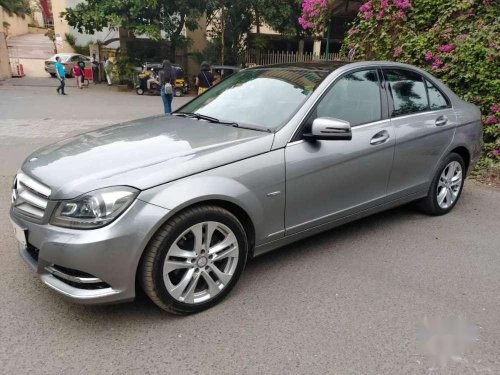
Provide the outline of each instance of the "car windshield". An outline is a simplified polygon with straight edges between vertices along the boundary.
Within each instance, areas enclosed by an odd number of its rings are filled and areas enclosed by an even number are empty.
[[[269,68],[242,71],[229,77],[178,110],[178,113],[194,113],[215,118],[225,122],[251,126],[263,129],[275,130],[282,126],[299,108],[318,85],[326,76],[329,72],[301,69]]]

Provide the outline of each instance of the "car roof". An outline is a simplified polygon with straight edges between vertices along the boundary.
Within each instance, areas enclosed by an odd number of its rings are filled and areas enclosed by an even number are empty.
[[[281,63],[278,64],[264,65],[248,68],[248,70],[265,69],[271,68],[288,69],[309,70],[313,70],[318,71],[318,70],[331,72],[335,70],[340,67],[353,63],[349,61],[312,61],[310,62]]]
[[[262,65],[249,68],[247,70],[276,68],[283,69],[311,70],[332,72],[342,67],[351,68],[376,66],[385,67],[396,67],[416,70],[421,71],[419,68],[408,64],[390,61],[313,61],[309,62],[283,63],[268,65]]]
[[[224,65],[218,65],[217,64],[209,66],[213,69],[213,68],[218,69],[227,69],[236,70],[240,70],[242,69],[236,66]]]

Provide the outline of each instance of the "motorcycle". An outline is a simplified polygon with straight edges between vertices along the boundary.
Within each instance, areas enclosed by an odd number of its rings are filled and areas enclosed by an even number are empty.
[[[157,73],[152,70],[145,70],[138,75],[138,83],[136,86],[136,92],[138,95],[142,95],[146,92],[150,94],[156,95],[160,95],[161,86],[159,82],[159,78]]]
[[[138,79],[138,83],[136,85],[136,92],[138,95],[142,95],[147,92],[154,95],[160,95],[161,87],[159,83],[159,72],[161,69],[161,64],[157,63],[145,63],[142,68],[142,71],[137,75]],[[174,64],[173,66],[176,70],[177,78],[174,85],[174,95],[178,97],[182,96],[188,92],[189,88],[187,81],[183,77],[184,73],[181,67]]]

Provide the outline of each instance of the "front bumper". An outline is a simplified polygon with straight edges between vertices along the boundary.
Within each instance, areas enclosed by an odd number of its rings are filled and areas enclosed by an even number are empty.
[[[44,283],[70,301],[86,304],[99,304],[120,302],[133,300],[135,296],[135,281],[137,268],[142,254],[148,242],[166,217],[168,210],[136,199],[128,210],[114,222],[102,228],[91,230],[77,230],[58,227],[48,224],[37,224],[16,216],[11,208],[10,216],[13,223],[25,231],[27,239],[27,246],[19,244],[19,250],[22,257],[26,262],[39,276]]]

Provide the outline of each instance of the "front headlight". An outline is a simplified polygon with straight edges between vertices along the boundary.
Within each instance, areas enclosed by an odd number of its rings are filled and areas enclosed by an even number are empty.
[[[118,186],[93,191],[78,197],[72,200],[59,202],[51,218],[50,223],[57,226],[70,228],[83,229],[92,229],[101,227],[110,223],[123,213],[132,203],[138,195],[138,190],[125,186]]]

